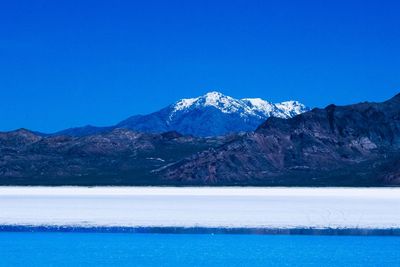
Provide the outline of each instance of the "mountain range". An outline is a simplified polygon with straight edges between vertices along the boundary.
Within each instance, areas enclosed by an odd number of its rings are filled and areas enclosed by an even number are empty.
[[[129,129],[141,132],[152,133],[161,133],[171,131],[175,131],[185,135],[191,135],[199,137],[219,136],[233,133],[254,131],[263,121],[270,117],[289,118],[309,110],[306,106],[296,101],[288,101],[274,104],[259,98],[236,99],[214,91],[199,97],[186,99],[182,99],[156,112],[146,115],[136,115],[128,118],[113,126],[107,127],[100,127],[88,126],[68,129],[56,133],[53,135],[85,136],[93,134],[107,132],[119,128]]]
[[[330,105],[325,108],[318,108],[296,115],[288,113],[269,113],[269,118],[262,121],[254,131],[243,133],[236,132],[223,136],[204,137],[191,135],[184,135],[176,131],[170,131],[162,133],[152,133],[119,127],[111,127],[103,131],[77,136],[63,134],[46,136],[23,129],[11,132],[0,133],[0,184],[7,185],[178,185],[253,185],[276,186],[395,186],[400,185],[400,93],[389,100],[380,103],[366,102],[345,106]],[[258,114],[258,108],[242,110],[244,102],[250,108],[248,101],[256,104],[259,100],[238,100],[238,106],[230,105],[225,106],[224,97],[215,92],[202,97],[175,103],[172,107],[180,107],[188,113],[198,105],[204,108],[206,100],[213,110],[218,106],[221,113],[241,110],[240,114]],[[218,95],[218,101],[212,101],[214,95]]]
[[[345,185],[372,186],[390,184],[400,184],[400,93],[391,99],[382,103],[362,103],[346,106],[330,105],[323,109],[315,109],[286,120],[279,118],[272,117],[268,119],[253,132],[236,138],[215,149],[210,149],[192,156],[162,170],[162,176],[177,181],[187,183],[214,184],[212,183],[240,184],[297,185],[317,185],[330,186]]]

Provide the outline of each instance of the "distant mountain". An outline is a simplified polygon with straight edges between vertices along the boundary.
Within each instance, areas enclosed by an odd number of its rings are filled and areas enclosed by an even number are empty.
[[[50,134],[50,136],[64,135],[78,137],[88,136],[91,135],[103,133],[110,131],[111,131],[116,128],[112,126],[110,127],[99,127],[88,125],[81,127],[76,127],[63,130],[53,134]]]
[[[290,101],[274,104],[259,98],[236,99],[222,94],[218,92],[210,92],[202,96],[195,98],[183,99],[157,112],[143,116],[134,116],[117,124],[117,127],[130,129],[147,132],[155,132],[176,131],[185,134],[204,137],[209,136],[218,136],[233,133],[253,131],[269,117],[289,118],[309,110],[304,105],[296,101]]]
[[[88,126],[68,129],[55,134],[58,135],[63,134],[73,136],[82,136],[110,131],[116,128],[124,128],[142,132],[153,133],[160,133],[170,131],[175,131],[185,135],[191,135],[201,137],[226,135],[231,133],[246,132],[253,131],[269,117],[289,118],[302,113],[308,110],[306,106],[296,101],[288,101],[274,104],[259,98],[236,99],[222,94],[218,92],[210,92],[202,96],[195,98],[183,99],[165,108],[153,113],[146,115],[139,115],[133,116],[111,127],[100,127]]]
[[[179,183],[208,184],[253,184],[276,185],[326,185],[336,186],[340,185],[363,186],[368,186],[390,184],[400,184],[400,94],[383,103],[363,103],[346,106],[339,106],[331,105],[323,109],[315,109],[286,120],[271,117],[254,132],[239,136],[220,147],[199,153],[179,162],[160,170],[160,175]]]

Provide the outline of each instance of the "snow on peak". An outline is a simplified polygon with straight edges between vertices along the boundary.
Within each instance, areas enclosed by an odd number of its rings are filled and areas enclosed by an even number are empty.
[[[218,99],[223,97],[227,97],[225,95],[217,91],[213,91],[209,92],[202,96],[202,97],[212,99]]]
[[[175,104],[174,107],[175,110],[183,110],[188,108],[198,99],[196,98],[190,98],[188,99],[182,99]]]
[[[242,104],[236,99],[233,98],[229,96],[223,95],[223,94],[219,92],[214,91],[208,93],[201,97],[199,97],[199,104],[205,106],[211,106],[216,108],[220,110],[225,113],[231,113],[238,112],[241,107],[242,109]]]
[[[292,117],[308,110],[303,104],[302,104],[297,101],[287,101],[275,104],[259,98],[252,98],[236,99],[216,91],[211,91],[202,96],[194,98],[182,99],[172,105],[172,112],[170,115],[170,120],[178,112],[186,111],[194,109],[199,109],[207,107],[213,107],[224,113],[237,113],[242,117],[251,117],[253,116],[261,118],[267,118],[271,116],[286,118]]]
[[[197,108],[210,107],[214,107],[220,110],[225,113],[233,113],[238,111],[243,105],[240,101],[231,97],[222,94],[222,93],[215,91],[206,93],[205,95],[196,98],[192,98],[184,99],[180,100],[173,105],[173,112],[181,111],[186,109]]]
[[[286,101],[279,103],[275,104],[278,109],[282,111],[281,112],[285,114],[286,117],[292,117],[301,113],[305,112],[309,110],[305,105],[297,101]]]
[[[275,109],[274,104],[260,98],[246,98],[241,100],[248,105],[253,112],[261,113],[265,115],[270,115],[271,112]]]

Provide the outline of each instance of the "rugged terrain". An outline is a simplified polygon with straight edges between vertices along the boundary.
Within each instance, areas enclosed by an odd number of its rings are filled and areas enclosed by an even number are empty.
[[[115,129],[110,132],[81,137],[59,136],[44,137],[24,129],[0,134],[0,184],[64,185],[135,184],[160,184],[159,178],[153,175],[151,171],[179,160],[194,153],[222,144],[224,138],[196,138],[188,136],[183,136],[175,132],[171,132],[160,134],[154,134],[140,133],[124,129]]]
[[[117,128],[82,136],[57,135],[45,136],[23,129],[11,132],[0,133],[0,184],[7,185],[15,184],[48,185],[249,185],[312,186],[379,186],[400,185],[400,94],[385,102],[381,103],[362,103],[346,106],[331,105],[323,109],[315,109],[287,119],[274,117],[270,117],[253,132],[242,134],[238,133],[221,137],[204,138],[182,135],[174,131],[159,134],[139,132],[127,129]]]

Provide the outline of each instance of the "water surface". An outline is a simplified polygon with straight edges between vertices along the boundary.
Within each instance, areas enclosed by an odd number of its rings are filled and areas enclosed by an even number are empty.
[[[400,237],[392,236],[322,236],[270,235],[237,235],[223,234],[219,235],[201,234],[144,234],[122,233],[74,233],[52,232],[1,232],[0,237],[0,266],[7,266],[242,266],[392,266],[400,266]]]

